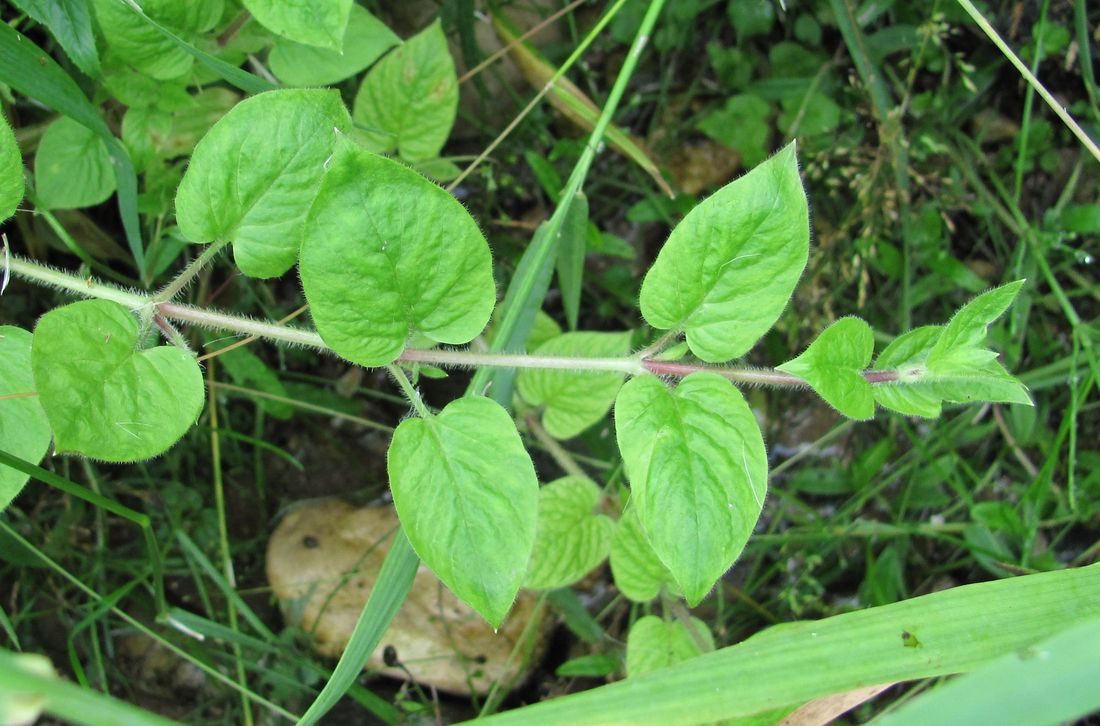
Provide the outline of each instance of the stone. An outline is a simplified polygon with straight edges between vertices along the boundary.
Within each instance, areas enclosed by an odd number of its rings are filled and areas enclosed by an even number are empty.
[[[343,652],[376,580],[399,522],[394,509],[386,506],[355,507],[338,499],[308,500],[292,508],[280,522],[269,541],[266,564],[268,579],[289,625],[297,626],[310,637],[313,648],[322,656],[336,658]],[[543,650],[551,623],[542,614],[535,594],[521,590],[511,613],[497,633],[472,609],[449,592],[423,563],[415,578],[410,594],[366,667],[398,679],[409,679],[458,695],[483,694],[498,680],[508,689],[518,686]],[[382,657],[388,646],[393,648],[401,667],[386,667]],[[528,622],[533,618],[540,619],[518,649]]]

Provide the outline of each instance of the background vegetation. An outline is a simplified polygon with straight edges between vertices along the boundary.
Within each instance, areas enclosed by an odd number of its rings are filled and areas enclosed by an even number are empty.
[[[1090,564],[1100,560],[1100,430],[1096,396],[1100,182],[1097,164],[955,2],[680,0],[668,5],[614,122],[640,139],[676,194],[669,198],[641,167],[622,154],[601,153],[585,187],[593,225],[578,327],[589,330],[636,329],[639,280],[675,222],[701,198],[797,138],[815,231],[809,267],[793,303],[750,362],[774,366],[842,315],[857,314],[882,331],[942,321],[973,295],[1008,280],[1029,279],[1012,310],[990,333],[1005,365],[1030,387],[1036,405],[948,409],[935,423],[881,413],[875,421],[854,426],[802,391],[747,391],[765,427],[772,467],[771,490],[757,534],[717,592],[692,613],[709,625],[720,648],[776,623],[820,618],[974,582]],[[201,424],[165,456],[140,465],[114,466],[67,458],[47,459],[50,471],[145,514],[160,551],[152,554],[135,522],[36,481],[0,517],[0,639],[8,649],[45,653],[72,680],[184,721],[240,723],[245,718],[237,691],[185,662],[207,665],[295,714],[310,703],[331,664],[312,656],[274,608],[263,571],[266,540],[283,508],[305,497],[340,496],[363,504],[384,497],[386,432],[406,414],[407,405],[384,375],[297,350],[258,345],[205,363],[210,395]],[[583,129],[555,103],[537,105],[454,192],[480,222],[492,245],[501,289],[583,148]],[[1100,135],[1100,106],[1093,72],[1100,15],[1079,1],[982,3],[985,16],[1094,138]],[[33,164],[40,195],[4,227],[13,250],[52,264],[137,284],[114,198],[66,200],[68,170]],[[642,612],[598,579],[551,599],[562,628],[529,682],[493,708],[507,708],[620,677],[623,634]],[[142,174],[138,205],[155,260],[153,285],[165,282],[195,254],[173,237],[172,195],[193,142],[225,107],[228,90],[208,81],[202,96],[209,116],[176,119],[159,149],[130,148]],[[443,155],[460,168],[498,136],[535,94],[524,77],[495,63],[463,84],[460,119]],[[278,321],[302,305],[296,279],[261,285],[238,275],[226,260],[204,270],[192,301]],[[486,55],[472,1],[363,4],[405,38],[440,16],[460,64],[471,69]],[[602,106],[647,4],[631,1],[568,74],[578,89]],[[484,705],[372,682],[384,705],[363,694],[340,706],[340,718],[406,714],[449,720],[476,714]],[[604,484],[623,477],[609,420],[535,461],[543,480],[560,476],[563,456]],[[77,77],[125,142],[123,114],[137,91],[91,81],[17,3],[3,5],[4,20],[32,38]],[[51,139],[52,111],[4,87],[3,104],[29,166]],[[532,40],[552,67],[565,60],[605,7],[583,2]],[[224,629],[204,642],[155,623],[146,575],[156,569],[166,577],[170,602]],[[65,298],[49,290],[12,283],[0,301],[0,323],[26,326]],[[273,63],[250,22],[233,20],[240,63],[262,75]],[[896,688],[846,717],[860,723],[930,687],[926,681]],[[421,382],[427,402],[448,400],[466,385],[461,374]],[[222,563],[231,559],[246,624],[229,617]],[[160,672],[149,665],[148,646],[155,642],[177,650]],[[519,4],[545,18],[565,3],[533,0]],[[561,296],[552,291],[545,310],[564,324]],[[350,103],[360,80],[338,83]],[[151,640],[133,645],[140,625]],[[195,331],[193,344],[215,342]]]

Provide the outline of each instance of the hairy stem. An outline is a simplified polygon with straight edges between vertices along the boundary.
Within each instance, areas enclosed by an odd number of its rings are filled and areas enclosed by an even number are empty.
[[[424,350],[409,348],[394,361],[400,363],[421,363],[443,367],[488,369],[499,368],[567,370],[581,372],[617,372],[632,376],[648,373],[679,378],[698,372],[713,372],[735,383],[787,387],[806,387],[806,383],[794,375],[774,370],[658,361],[636,355],[619,358],[600,358],[532,355],[512,353],[486,353],[467,350],[439,349]],[[75,276],[13,256],[10,270],[19,277],[53,286],[86,297],[111,300],[136,311],[153,304],[157,315],[167,319],[315,349],[325,353],[333,350],[312,330],[256,320],[188,305],[158,301],[154,297]],[[899,382],[896,371],[865,371],[862,376],[874,385]]]
[[[170,301],[191,282],[194,278],[210,261],[214,259],[230,241],[226,239],[210,243],[200,255],[182,270],[167,286],[157,293],[154,299],[157,303]]]

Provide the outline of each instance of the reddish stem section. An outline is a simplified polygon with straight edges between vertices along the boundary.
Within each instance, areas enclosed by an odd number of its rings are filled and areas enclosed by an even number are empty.
[[[647,360],[641,362],[647,371],[658,375],[682,377],[698,372],[711,372],[738,383],[753,384],[782,387],[804,387],[809,385],[799,377],[775,369],[725,368],[718,366],[697,365]],[[897,381],[897,374],[893,371],[864,371],[862,374],[869,383],[876,384]]]

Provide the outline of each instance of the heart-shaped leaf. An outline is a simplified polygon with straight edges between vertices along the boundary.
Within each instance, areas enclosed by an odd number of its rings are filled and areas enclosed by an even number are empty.
[[[536,538],[524,586],[531,589],[554,589],[570,585],[579,580],[596,567],[607,557],[615,524],[608,518],[595,512],[601,497],[600,489],[589,478],[578,476],[567,476],[543,486],[539,491]]]
[[[293,89],[263,93],[244,100],[222,117],[196,146],[176,197],[177,219],[184,236],[193,242],[232,241],[236,266],[249,277],[268,278],[284,274],[297,260],[305,219],[332,151],[337,131],[349,127],[350,119],[337,91],[310,89]]]
[[[39,204],[48,209],[68,209],[85,207],[101,203],[116,190],[116,180],[111,156],[102,138],[94,131],[67,117],[61,117],[50,124],[43,133],[36,151],[34,167],[36,191]]]
[[[632,625],[628,634],[626,654],[626,669],[628,678],[637,677],[675,664],[714,650],[715,646],[710,630],[704,622],[694,617],[690,618],[687,623],[676,620],[665,621],[658,617],[650,615],[641,618]]]
[[[310,212],[301,251],[300,275],[319,334],[340,355],[363,366],[379,366],[392,362],[403,350],[411,333],[420,333],[434,341],[452,344],[467,343],[483,330],[491,315],[496,294],[488,245],[473,219],[450,194],[405,166],[362,149],[346,139],[340,139]]]
[[[517,388],[521,396],[533,405],[544,407],[542,423],[548,433],[560,439],[572,438],[602,419],[610,409],[624,378],[623,373],[536,369],[526,369],[517,375]],[[622,357],[629,352],[630,333],[573,332],[558,336],[544,343],[534,351],[536,356]]]
[[[640,376],[623,385],[615,405],[617,438],[632,489],[631,499],[651,546],[679,584],[690,606],[696,606],[741,552],[758,519],[766,492],[767,468],[766,454],[758,423],[739,391],[723,378],[713,373],[693,373],[682,380],[674,392],[655,376]]]
[[[523,581],[534,544],[539,493],[535,470],[510,416],[498,403],[483,397],[467,397],[453,401],[438,416],[406,419],[396,429],[388,455],[388,470],[395,507],[414,551],[453,592],[477,611],[495,628],[500,627]]]
[[[31,368],[31,333],[13,326],[0,326],[0,419],[0,449],[33,463],[38,463],[47,452],[51,438],[49,423],[37,396]],[[28,478],[26,474],[0,464],[0,511],[4,510],[22,489]]]
[[[871,385],[861,372],[870,364],[874,348],[873,331],[865,321],[854,317],[848,317],[837,321],[820,334],[801,355],[776,368],[803,379],[828,403],[849,418],[864,420],[874,417],[874,397]]]
[[[454,64],[441,23],[437,21],[387,55],[368,72],[356,95],[353,106],[353,116],[363,139],[372,150],[383,153],[395,150],[402,158],[412,162],[428,160],[437,156],[450,134],[458,109],[458,84]]]
[[[298,86],[316,86],[333,84],[358,73],[373,63],[389,49],[400,43],[400,39],[383,23],[357,4],[352,6],[343,42],[344,48],[343,52],[299,43],[285,39],[278,40],[272,48],[268,56],[268,63],[272,72],[284,84]]]
[[[642,283],[639,306],[645,319],[657,329],[683,329],[692,352],[704,361],[723,362],[744,354],[776,321],[790,297],[807,260],[809,239],[808,209],[792,142],[776,155],[699,204],[676,226]]]
[[[353,0],[311,0],[307,2],[288,2],[284,0],[243,0],[246,9],[265,27],[279,35],[297,42],[329,49],[339,52],[343,50],[342,44]]]
[[[189,352],[170,345],[138,350],[138,321],[120,304],[104,300],[87,300],[54,309],[40,319],[35,329],[32,345],[32,368],[39,397],[54,433],[55,447],[59,452],[74,452],[105,461],[126,462],[150,458],[170,448],[194,423],[203,407],[204,391],[200,367]]]

